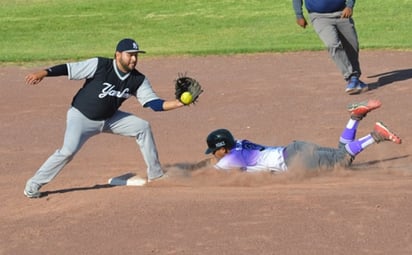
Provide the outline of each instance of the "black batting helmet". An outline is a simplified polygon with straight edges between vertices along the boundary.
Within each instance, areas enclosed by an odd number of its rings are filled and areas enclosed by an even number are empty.
[[[236,142],[232,134],[226,129],[217,129],[209,134],[207,137],[207,143],[208,147],[204,154],[207,154],[212,153],[219,149],[224,147],[228,149],[232,149],[235,146]]]

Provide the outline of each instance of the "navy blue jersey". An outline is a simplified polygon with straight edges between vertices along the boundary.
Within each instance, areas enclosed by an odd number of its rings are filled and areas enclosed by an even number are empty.
[[[308,11],[308,12],[323,13],[333,13],[338,11],[342,11],[345,7],[348,7],[353,8],[355,4],[355,0],[305,0],[305,6]],[[292,0],[295,13],[298,18],[303,18],[302,7],[303,0]]]
[[[343,10],[346,6],[346,0],[305,0],[305,6],[309,12],[325,13],[329,13]]]
[[[90,119],[95,120],[103,120],[111,117],[119,108],[123,102],[131,96],[138,97],[139,101],[143,104],[151,100],[158,98],[152,90],[150,85],[144,75],[138,71],[134,70],[127,74],[121,74],[118,69],[114,60],[107,58],[95,58],[86,61],[66,64],[68,67],[69,79],[86,79],[83,86],[74,97],[72,101],[72,105]],[[143,85],[144,88],[137,90]]]

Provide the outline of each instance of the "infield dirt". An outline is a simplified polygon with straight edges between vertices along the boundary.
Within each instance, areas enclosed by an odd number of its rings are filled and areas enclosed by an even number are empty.
[[[110,186],[106,184],[109,178],[131,172],[145,176],[145,166],[135,141],[129,138],[103,134],[90,139],[70,164],[49,184],[41,189],[48,195],[40,199],[31,200],[23,196],[24,185],[48,156],[61,146],[65,127],[66,112],[76,91],[82,86],[83,81],[68,81],[66,77],[46,78],[40,85],[31,87],[24,84],[24,77],[27,73],[47,66],[35,68],[9,66],[0,68],[1,86],[0,201],[0,254],[306,254],[412,254],[412,133],[412,52],[396,51],[361,51],[362,78],[372,89],[360,95],[351,96],[344,94],[345,82],[325,51],[291,53],[193,57],[141,58],[137,68],[147,75],[159,96],[168,99],[175,97],[173,81],[181,71],[198,79],[205,90],[197,104],[174,111],[157,113],[141,107],[133,97],[121,107],[151,122],[162,164],[169,165],[196,162],[205,158],[205,136],[215,128],[229,128],[236,137],[270,145],[284,145],[293,140],[307,140],[326,146],[334,147],[348,118],[346,104],[372,98],[381,99],[383,106],[367,115],[359,127],[358,136],[369,133],[376,121],[382,121],[404,139],[402,145],[386,142],[372,146],[358,156],[352,169],[307,175],[302,171],[276,175],[266,174],[220,173],[207,168],[191,174],[174,167],[167,167],[172,175],[170,179],[142,187]]]

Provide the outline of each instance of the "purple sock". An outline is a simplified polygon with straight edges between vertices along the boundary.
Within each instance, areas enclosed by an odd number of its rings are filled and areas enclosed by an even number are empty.
[[[347,144],[355,140],[357,130],[359,123],[359,121],[357,120],[350,119],[347,124],[341,135],[340,140],[339,138],[340,143]]]
[[[355,156],[365,149],[367,147],[375,143],[375,141],[370,133],[368,135],[357,140],[350,142],[349,143],[345,145],[345,148],[348,153],[353,156]]]

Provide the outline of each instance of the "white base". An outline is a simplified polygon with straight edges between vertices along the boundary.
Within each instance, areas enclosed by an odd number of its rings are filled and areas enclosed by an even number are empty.
[[[108,184],[115,186],[143,186],[147,183],[146,179],[140,177],[132,173],[129,173],[127,174],[111,178],[108,180]]]

